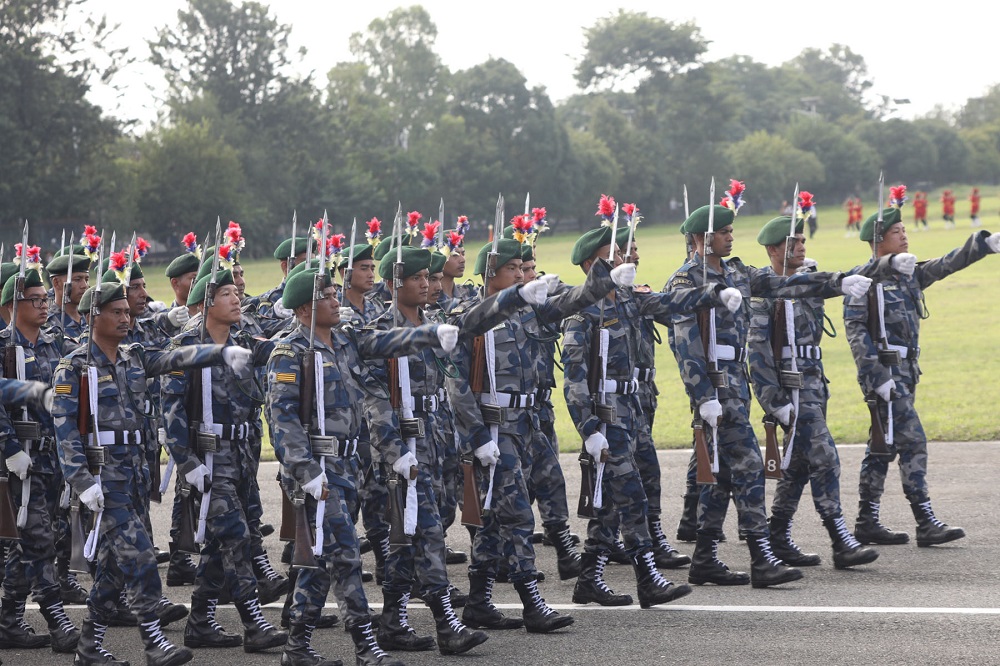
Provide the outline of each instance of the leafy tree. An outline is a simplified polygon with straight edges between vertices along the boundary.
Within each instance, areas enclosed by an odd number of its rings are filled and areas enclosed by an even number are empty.
[[[990,87],[986,94],[980,97],[968,99],[965,105],[957,114],[957,124],[960,128],[969,129],[994,124],[1000,116],[1000,82]]]
[[[900,182],[919,182],[925,179],[926,174],[935,172],[937,168],[938,152],[933,142],[914,128],[912,123],[899,119],[891,119],[887,121],[870,120],[860,124],[853,130],[852,134],[878,152],[887,181]]]
[[[825,51],[814,48],[805,49],[801,54],[786,64],[785,67],[801,73],[808,85],[808,95],[817,97],[816,108],[818,115],[828,120],[836,120],[844,118],[860,118],[868,113],[865,97],[873,85],[864,58],[846,45],[834,44]]]
[[[821,183],[825,177],[823,166],[814,154],[795,148],[787,139],[760,131],[752,134],[730,147],[728,152],[734,177],[747,183],[748,189],[748,202],[755,210],[762,211],[778,208],[781,201],[791,198],[795,183]]]
[[[937,157],[935,164],[926,166],[922,180],[928,181],[938,186],[948,183],[964,181],[968,174],[969,148],[962,139],[957,129],[943,120],[925,119],[919,119],[912,122],[913,129],[921,134],[933,144]]]
[[[968,173],[976,182],[980,182],[996,184],[1000,183],[1000,121],[989,125],[981,125],[971,129],[965,129],[961,131],[961,136],[969,150]]]
[[[825,180],[803,183],[803,187],[811,191],[828,204],[869,189],[873,174],[877,175],[881,160],[877,152],[856,137],[847,133],[837,125],[815,117],[795,115],[790,123],[783,129],[782,134],[795,148],[814,154],[824,168]]]

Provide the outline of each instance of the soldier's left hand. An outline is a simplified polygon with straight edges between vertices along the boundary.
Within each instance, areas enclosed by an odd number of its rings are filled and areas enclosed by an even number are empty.
[[[986,242],[988,246],[989,246],[993,253],[1000,253],[1000,232],[992,234],[986,238]]]
[[[23,451],[19,451],[12,456],[6,459],[7,468],[11,471],[22,481],[26,479],[32,466],[32,461],[29,455]]]
[[[252,355],[250,351],[240,346],[228,346],[223,351],[223,360],[233,371],[238,373],[244,369],[250,361]]]
[[[862,298],[868,291],[872,282],[870,278],[860,275],[850,275],[843,278],[841,285],[841,290],[844,295],[855,298]]]
[[[437,330],[438,338],[442,348],[446,352],[450,352],[456,347],[458,336],[459,327],[448,324],[439,324]]]
[[[539,280],[534,280],[522,286],[519,291],[523,300],[530,305],[539,306],[545,302],[548,291],[547,285]]]
[[[740,309],[742,302],[742,294],[737,288],[728,287],[719,292],[719,297],[725,307],[732,313],[734,313]]]
[[[630,287],[634,284],[636,275],[636,264],[624,263],[611,270],[610,276],[616,286],[626,288]]]

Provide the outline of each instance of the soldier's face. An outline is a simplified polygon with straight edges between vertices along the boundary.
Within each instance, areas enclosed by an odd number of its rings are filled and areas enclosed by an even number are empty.
[[[532,260],[533,261],[522,261],[523,284],[526,284],[536,279],[537,275],[536,266],[536,262]]]
[[[631,250],[627,259],[626,258],[626,262],[636,265],[638,268],[640,256],[639,255],[638,247],[634,239],[631,245]]]
[[[713,235],[711,245],[713,253],[720,257],[726,257],[731,255],[732,251],[734,235],[732,225],[728,225],[715,231]]]
[[[465,254],[465,250],[464,246],[459,246],[450,254],[448,259],[445,264],[443,271],[444,276],[453,278],[460,277],[464,275],[466,261]]]
[[[129,285],[127,298],[132,316],[137,317],[141,316],[145,310],[146,305],[148,298],[148,294],[146,290],[146,284],[144,279],[140,278],[131,281]]]
[[[317,327],[326,328],[331,328],[339,324],[341,320],[340,313],[341,304],[337,298],[336,291],[336,287],[332,285],[324,289],[323,294],[324,298],[316,302],[316,323]],[[311,304],[306,304],[310,309],[311,313]]]
[[[490,288],[494,293],[523,282],[523,278],[522,263],[521,259],[512,259],[497,269],[496,274],[490,281]]]
[[[18,302],[17,317],[17,324],[23,327],[40,328],[46,323],[48,316],[48,297],[44,287],[31,287],[24,290],[24,297]]]
[[[186,302],[191,286],[197,274],[196,270],[171,279],[171,285],[174,290],[176,299],[178,303],[182,302]]]
[[[238,294],[241,300],[245,297],[245,290],[246,282],[244,276],[245,272],[241,264],[234,264],[232,270],[232,275],[234,283],[237,289]]]
[[[610,244],[600,247],[592,257],[592,261],[600,258],[607,259],[610,255],[611,257],[612,245]],[[624,262],[624,256],[617,244],[615,244],[612,264],[615,268]]]
[[[69,294],[69,301],[75,305],[78,305],[83,295],[89,287],[89,273],[85,272],[80,272],[71,274],[71,286]]]
[[[436,273],[428,276],[428,290],[426,304],[429,305],[435,304],[443,290],[441,283],[443,275],[443,273]]]
[[[241,317],[240,305],[241,301],[237,289],[235,285],[225,285],[217,289],[214,300],[208,312],[209,317],[216,322],[228,325],[232,325],[239,322]]]
[[[119,299],[106,304],[100,308],[99,315],[93,318],[95,336],[105,340],[115,341],[119,342],[127,336],[131,320],[130,308],[126,299]]]
[[[375,279],[375,268],[376,264],[374,260],[363,260],[361,261],[355,261],[352,269],[351,288],[361,293],[365,293],[374,287]]]
[[[898,223],[893,225],[883,233],[883,240],[879,245],[879,256],[883,256],[891,254],[908,252],[908,240],[905,229],[904,223]]]
[[[429,288],[429,284],[428,277],[429,273],[426,268],[414,274],[403,279],[398,295],[399,304],[409,307],[416,307],[424,305],[427,301]]]

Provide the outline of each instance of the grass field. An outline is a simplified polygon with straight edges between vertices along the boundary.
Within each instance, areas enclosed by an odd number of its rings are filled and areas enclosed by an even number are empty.
[[[994,411],[1000,403],[1000,382],[996,377],[1000,319],[1000,257],[990,257],[928,289],[926,297],[930,317],[921,324],[921,367],[924,373],[917,394],[917,404],[929,440],[1000,440],[1000,415]],[[827,314],[834,321],[838,336],[824,341],[824,366],[830,381],[829,427],[837,442],[862,442],[867,438],[868,414],[857,385],[855,367],[843,330],[841,298],[828,301]],[[657,349],[659,408],[653,435],[658,447],[673,448],[690,445],[690,414],[673,355],[665,344]],[[846,270],[867,260],[869,249],[855,237],[844,238],[844,213],[838,208],[820,208],[819,232],[807,245],[807,256],[818,260],[820,270]],[[684,259],[684,241],[675,226],[642,224],[638,232],[641,260],[637,280],[659,290]],[[939,256],[964,243],[971,232],[967,201],[959,200],[956,218],[959,228],[945,231],[936,200],[941,192],[931,192],[930,231],[916,231],[912,225],[912,209],[904,209],[911,250],[921,260]],[[567,233],[541,237],[537,251],[540,269],[560,275],[568,283],[579,283],[583,275],[568,259],[577,235]],[[767,262],[765,251],[755,241],[759,227],[772,216],[740,216],[735,224],[736,238],[733,255],[752,265],[764,266]],[[277,261],[270,260],[246,263],[247,293],[256,294],[278,283],[281,276]],[[554,393],[559,441],[563,451],[578,450],[580,441],[567,414],[560,389]],[[983,228],[1000,231],[1000,198],[983,187],[984,194],[982,214]],[[172,296],[161,269],[146,268],[148,288],[155,298],[169,302]],[[754,421],[762,441],[761,412],[754,402]],[[956,187],[956,193],[967,193],[968,187]],[[866,213],[875,207],[866,202]],[[469,247],[470,256],[479,248]]]

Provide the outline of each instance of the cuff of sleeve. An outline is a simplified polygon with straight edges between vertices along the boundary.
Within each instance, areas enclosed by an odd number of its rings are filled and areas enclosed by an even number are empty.
[[[12,437],[8,437],[3,441],[2,448],[3,456],[5,459],[10,457],[23,450],[17,440]]]
[[[579,428],[579,432],[584,439],[597,432],[600,426],[600,421],[596,416],[592,416],[584,421]]]
[[[300,486],[304,486],[311,481],[321,476],[326,476],[326,470],[321,467],[315,460],[309,462],[306,466],[298,470],[295,475],[296,479]]]

